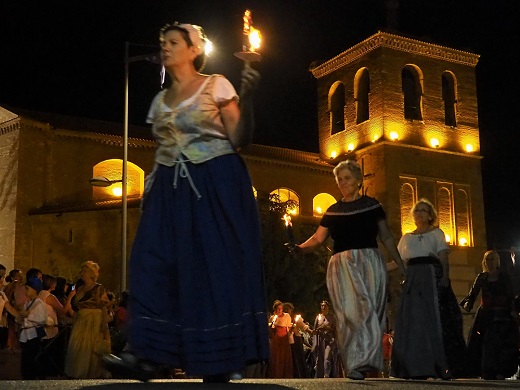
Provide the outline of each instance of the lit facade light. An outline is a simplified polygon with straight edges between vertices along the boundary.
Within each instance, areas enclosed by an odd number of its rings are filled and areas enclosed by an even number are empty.
[[[372,137],[372,141],[373,143],[377,141],[380,137],[378,134],[374,134],[373,139]]]
[[[390,139],[393,141],[395,141],[399,139],[399,136],[397,132],[393,131],[390,134]]]
[[[465,150],[469,153],[473,152],[474,150],[474,149],[473,145],[468,143],[468,144],[465,145]]]
[[[332,159],[336,158],[337,157],[337,153],[336,151],[332,151],[330,157]]]
[[[354,149],[354,145],[353,143],[349,143],[348,146],[347,152],[348,150],[348,152],[352,152]]]
[[[430,141],[430,145],[435,148],[438,148],[440,144],[438,139],[436,138],[431,138]]]
[[[322,214],[322,208],[320,207],[316,207],[315,211],[317,212],[315,213]]]
[[[466,238],[465,237],[461,237],[460,239],[459,237],[459,245],[462,246],[467,246],[468,244],[468,242]]]
[[[447,243],[451,243],[451,236],[449,234],[445,234],[445,240]]]
[[[112,194],[117,197],[121,197],[122,195],[122,186],[116,186],[112,188]]]

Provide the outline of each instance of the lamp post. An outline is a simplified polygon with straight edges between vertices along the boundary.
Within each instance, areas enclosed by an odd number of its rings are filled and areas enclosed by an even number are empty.
[[[154,63],[160,63],[160,58],[158,53],[153,53],[129,57],[130,42],[126,41],[125,44],[125,56],[124,60],[125,72],[125,89],[124,112],[123,150],[122,177],[122,216],[121,239],[121,291],[126,290],[127,268],[127,189],[127,174],[128,150],[129,116],[128,112],[129,100],[129,65],[131,62],[146,61]],[[131,44],[135,46],[148,47],[155,47],[155,46],[136,44]]]
[[[120,286],[121,292],[126,290],[127,286],[126,280],[127,278],[127,190],[128,142],[129,124],[128,114],[129,96],[129,65],[131,62],[146,61],[154,63],[160,63],[160,57],[158,53],[152,53],[129,57],[129,51],[130,45],[152,48],[157,46],[136,44],[125,41],[125,55],[124,59],[125,73],[125,88],[124,111],[123,149],[123,158],[121,179],[111,180],[102,176],[93,177],[89,181],[92,186],[103,187],[107,187],[117,183],[121,183],[122,190],[121,197],[122,206],[121,233],[121,257]]]

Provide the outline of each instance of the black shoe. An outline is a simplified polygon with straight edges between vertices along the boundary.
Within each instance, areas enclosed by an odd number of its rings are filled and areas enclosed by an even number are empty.
[[[166,373],[168,372],[167,368],[150,361],[139,359],[131,353],[124,352],[117,356],[112,354],[103,356],[102,361],[105,368],[119,378],[123,378],[136,379],[145,382],[154,379],[163,378],[167,377]]]
[[[363,380],[365,379],[363,373],[357,370],[349,370],[347,376],[347,378],[354,380]]]

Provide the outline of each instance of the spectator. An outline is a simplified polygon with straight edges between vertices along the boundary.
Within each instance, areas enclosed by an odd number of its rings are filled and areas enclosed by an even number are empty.
[[[71,304],[75,312],[69,342],[65,364],[65,373],[68,377],[82,379],[109,378],[109,373],[102,367],[101,356],[110,352],[110,339],[107,318],[107,306],[109,302],[105,288],[97,282],[100,267],[96,262],[88,261],[82,264],[80,273],[83,284],[69,294],[75,294]]]
[[[315,374],[315,378],[328,378],[339,377],[338,366],[338,349],[336,341],[336,320],[334,316],[330,311],[330,303],[325,300],[320,303],[320,313],[315,317],[313,334],[314,338],[313,344],[315,365],[314,370]]]
[[[292,322],[292,327],[289,334],[292,335],[292,343],[290,343],[293,367],[293,378],[308,378],[309,374],[306,366],[303,345],[303,339],[302,334],[309,331],[310,327],[306,324],[305,324],[302,315],[294,315],[294,306],[290,301],[283,304],[284,312],[290,315]]]
[[[43,365],[37,360],[41,347],[41,340],[45,335],[45,326],[47,318],[45,303],[38,298],[38,295],[42,289],[42,281],[36,276],[26,281],[25,286],[27,301],[24,305],[17,320],[21,324],[20,343],[22,351],[21,358],[21,375],[24,380],[39,379],[45,379]]]
[[[8,330],[7,349],[12,352],[18,352],[20,349],[19,340],[20,326],[16,321],[17,314],[20,309],[17,304],[16,297],[20,297],[22,294],[20,290],[25,290],[23,282],[23,272],[19,269],[12,269],[6,279],[9,284],[4,288],[4,292],[8,300],[5,307],[10,309],[7,316],[8,326]],[[25,292],[23,294],[25,297]]]
[[[470,312],[480,292],[481,294],[481,302],[474,318],[473,324],[468,337],[468,368],[470,376],[480,377],[493,380],[511,377],[517,371],[518,363],[518,328],[515,322],[517,315],[514,305],[514,298],[512,286],[507,271],[500,268],[500,257],[496,251],[487,251],[484,255],[482,266],[483,272],[478,274],[469,293],[460,303],[466,311]]]
[[[293,371],[291,349],[290,345],[289,332],[292,328],[291,318],[289,314],[283,312],[283,303],[277,299],[273,305],[273,309],[274,313],[269,320],[269,324],[271,331],[271,356],[269,364],[269,378],[293,378]]]

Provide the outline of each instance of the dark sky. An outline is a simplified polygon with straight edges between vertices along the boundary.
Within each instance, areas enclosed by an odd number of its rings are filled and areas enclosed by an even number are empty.
[[[119,122],[124,120],[124,41],[153,46],[157,44],[158,31],[165,23],[176,21],[200,24],[218,49],[204,72],[225,74],[237,88],[241,64],[232,54],[241,48],[242,14],[246,8],[252,9],[254,25],[265,35],[261,62],[256,65],[263,77],[255,102],[257,120],[256,143],[317,152],[316,81],[307,69],[313,61],[327,60],[380,30],[388,31],[393,25],[395,33],[480,54],[477,75],[482,162],[488,242],[502,248],[515,244],[520,246],[520,174],[515,151],[520,139],[516,99],[520,86],[519,64],[520,14],[514,0],[400,0],[397,16],[389,19],[384,0],[228,0],[220,1],[108,0],[28,2],[17,0],[1,0],[0,8],[0,105],[38,111]],[[139,61],[130,65],[130,123],[142,125],[149,104],[159,87],[159,65]],[[151,52],[156,49],[132,45],[130,56]]]

